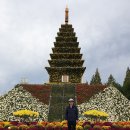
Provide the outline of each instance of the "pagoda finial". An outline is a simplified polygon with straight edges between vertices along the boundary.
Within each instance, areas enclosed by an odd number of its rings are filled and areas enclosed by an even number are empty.
[[[65,13],[65,23],[68,24],[69,18],[69,11],[68,6],[66,6]]]

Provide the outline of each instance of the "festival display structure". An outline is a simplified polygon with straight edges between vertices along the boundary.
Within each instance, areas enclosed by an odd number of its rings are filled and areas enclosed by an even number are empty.
[[[66,82],[73,83],[81,83],[82,81],[82,77],[85,71],[86,67],[83,67],[84,60],[82,59],[82,55],[80,52],[81,48],[79,46],[79,42],[77,42],[76,32],[75,34],[74,29],[72,26],[72,24],[69,24],[69,19],[68,14],[69,10],[68,7],[66,7],[65,12],[65,24],[62,24],[60,28],[59,27],[59,31],[57,34],[56,40],[54,43],[54,48],[52,48],[52,54],[50,54],[51,60],[48,60],[50,67],[45,67],[49,75],[49,82],[54,83]]]

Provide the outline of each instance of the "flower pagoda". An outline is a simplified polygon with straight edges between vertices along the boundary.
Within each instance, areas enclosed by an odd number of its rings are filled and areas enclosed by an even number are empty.
[[[50,54],[51,60],[48,60],[50,67],[45,67],[49,75],[49,82],[53,83],[54,82],[58,83],[62,82],[77,83],[81,83],[83,74],[84,74],[86,67],[83,67],[84,60],[82,60],[82,54],[80,54],[79,42],[77,42],[77,39],[76,34],[74,31],[74,29],[71,24],[68,23],[69,21],[68,15],[69,11],[68,7],[66,7],[65,12],[65,24],[62,24],[60,30],[59,28],[59,32],[57,34],[56,40],[54,43],[54,48],[52,48],[52,54]]]

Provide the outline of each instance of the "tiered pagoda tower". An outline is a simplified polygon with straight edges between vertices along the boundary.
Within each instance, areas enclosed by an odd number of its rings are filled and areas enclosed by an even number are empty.
[[[87,67],[83,67],[84,60],[82,60],[82,54],[80,54],[79,42],[77,42],[77,39],[76,34],[74,31],[74,29],[71,24],[68,23],[69,21],[68,15],[69,11],[68,7],[66,7],[65,12],[65,24],[62,24],[60,29],[59,30],[58,34],[57,32],[56,42],[54,42],[54,48],[52,48],[52,54],[50,54],[51,60],[48,60],[50,67],[46,67],[46,69],[50,77],[49,80],[49,82],[64,82],[77,83],[81,83],[82,79],[82,77],[86,68]]]

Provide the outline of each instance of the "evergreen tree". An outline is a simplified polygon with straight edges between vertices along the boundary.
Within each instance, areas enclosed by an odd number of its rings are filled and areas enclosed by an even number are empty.
[[[95,84],[102,84],[101,81],[100,75],[98,71],[98,69],[96,69],[95,78]]]
[[[112,75],[111,73],[106,84],[108,85],[106,86],[113,85],[114,86],[116,82],[113,76]]]
[[[94,84],[95,75],[93,75],[90,82],[90,85]]]
[[[108,86],[112,85],[113,86],[117,88],[121,93],[123,93],[122,86],[118,83],[116,81],[112,74],[111,73],[106,84]]]
[[[126,76],[124,80],[123,87],[124,94],[125,94],[128,99],[130,99],[130,70],[128,66],[126,73]]]
[[[96,69],[95,75],[93,75],[91,80],[90,85],[92,85],[95,84],[93,85],[102,84],[100,76],[100,72],[99,74],[98,69]]]

